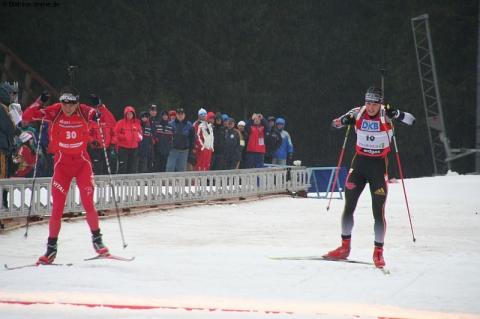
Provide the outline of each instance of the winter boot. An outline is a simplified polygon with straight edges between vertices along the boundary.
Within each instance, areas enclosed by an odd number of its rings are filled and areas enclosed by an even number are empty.
[[[350,250],[350,245],[351,239],[349,238],[347,239],[342,239],[342,245],[336,249],[329,252],[325,255],[322,257],[329,259],[345,259],[349,256]]]
[[[45,254],[39,257],[37,264],[49,264],[53,263],[57,253],[57,239],[59,238],[50,238],[49,236],[47,246],[47,250]]]
[[[102,255],[107,255],[109,252],[108,248],[104,245],[102,238],[102,234],[100,232],[100,228],[99,230],[93,231],[92,232],[92,240],[93,246],[97,254]]]
[[[382,268],[385,266],[385,262],[383,256],[383,247],[377,246],[375,246],[373,254],[373,261],[376,267],[378,268]]]

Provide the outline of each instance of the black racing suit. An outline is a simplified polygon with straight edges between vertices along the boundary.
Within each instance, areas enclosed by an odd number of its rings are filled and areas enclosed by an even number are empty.
[[[357,151],[352,161],[350,169],[345,186],[345,205],[342,217],[342,238],[347,239],[351,238],[354,221],[353,215],[359,198],[366,184],[369,183],[370,190],[372,201],[372,207],[374,219],[375,246],[382,247],[384,242],[386,228],[385,211],[385,204],[388,191],[388,175],[387,171],[388,167],[388,152],[378,156],[368,156],[369,152],[359,151],[363,150],[357,146]],[[366,124],[371,123],[372,118],[378,120],[381,115],[386,118],[384,125],[389,125],[394,118],[408,125],[413,125],[415,118],[409,113],[397,110],[392,117],[388,117],[383,105],[378,114],[372,117],[362,117],[365,107],[354,108],[341,117],[333,121],[332,125],[337,128],[345,127],[343,125],[358,125],[357,128],[361,127],[364,119]]]
[[[388,191],[387,187],[387,176],[388,158],[370,157],[356,154],[352,161],[350,171],[347,178],[345,186],[345,205],[342,217],[342,239],[350,238],[354,223],[353,215],[359,198],[368,181],[372,200],[372,207],[374,219],[375,243],[376,246],[383,246],[386,227],[385,216],[385,212],[384,208]]]

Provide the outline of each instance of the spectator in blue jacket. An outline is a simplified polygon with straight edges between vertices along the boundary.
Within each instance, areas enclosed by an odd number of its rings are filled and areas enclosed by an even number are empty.
[[[279,165],[288,165],[286,164],[292,165],[293,161],[293,152],[294,150],[290,135],[284,128],[286,123],[284,118],[277,118],[275,124],[276,128],[280,133],[282,140],[280,146],[273,155],[272,164]]]
[[[185,119],[185,112],[183,108],[178,108],[176,111],[176,119],[170,122],[173,128],[174,135],[173,133],[172,149],[170,150],[166,166],[166,172],[179,172],[186,171],[187,162],[189,153],[195,145],[195,133],[191,122]]]
[[[154,171],[159,172],[166,172],[166,165],[170,150],[172,146],[173,140],[174,131],[167,111],[162,111],[160,115],[160,120],[155,123],[155,128],[153,126],[155,143],[154,148]]]

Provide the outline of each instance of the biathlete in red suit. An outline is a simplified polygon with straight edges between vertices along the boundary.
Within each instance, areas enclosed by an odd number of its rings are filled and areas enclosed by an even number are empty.
[[[60,103],[56,103],[43,109],[39,107],[31,107],[23,113],[23,120],[28,122],[43,119],[49,122],[50,128],[50,144],[54,154],[54,171],[52,179],[52,195],[53,201],[52,212],[49,224],[49,235],[46,253],[38,259],[37,264],[49,264],[53,262],[57,253],[57,241],[60,230],[62,217],[66,199],[71,182],[74,177],[78,186],[82,203],[86,212],[86,219],[92,233],[92,239],[94,248],[99,255],[108,254],[108,249],[103,243],[100,231],[98,215],[93,202],[94,186],[92,167],[87,150],[87,145],[89,141],[89,133],[90,123],[95,120],[98,115],[94,109],[84,104],[79,104],[79,97],[73,89],[65,89],[60,97]]]
[[[346,259],[350,252],[351,236],[354,223],[353,215],[359,198],[368,181],[372,199],[372,207],[374,218],[374,231],[375,235],[373,259],[375,265],[380,268],[384,267],[383,248],[386,228],[385,213],[385,205],[387,194],[387,169],[388,161],[387,156],[390,151],[390,144],[392,136],[392,119],[396,119],[408,125],[413,125],[415,118],[410,113],[399,111],[388,105],[384,107],[382,92],[379,88],[371,87],[366,91],[365,106],[355,108],[332,122],[332,127],[341,128],[348,125],[354,125],[357,136],[354,156],[345,185],[345,205],[342,217],[342,245],[336,249],[328,253],[323,257],[331,259]]]

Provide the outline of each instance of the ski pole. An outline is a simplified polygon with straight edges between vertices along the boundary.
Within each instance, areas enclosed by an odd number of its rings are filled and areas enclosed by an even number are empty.
[[[399,152],[396,140],[395,131],[394,127],[393,122],[391,123],[392,127],[392,138],[394,143],[396,158],[400,176],[402,184],[403,191],[409,220],[412,236],[413,243],[414,242],[416,242],[411,216],[406,190],[404,182],[403,171],[400,159]]]
[[[407,209],[412,236],[412,238],[413,242],[416,242],[411,216],[408,200],[405,186],[404,182],[403,171],[401,164],[398,147],[397,145],[394,125],[392,120],[391,122],[392,132],[392,138],[394,146],[398,169],[399,169],[399,173],[401,180],[404,196]],[[384,80],[386,71],[384,67],[380,66],[379,68],[381,75],[381,88],[383,97],[385,97],[384,86]]]
[[[113,184],[112,176],[111,171],[109,160],[107,154],[105,141],[104,136],[101,125],[100,124],[100,119],[101,118],[97,117],[97,123],[99,127],[99,130],[102,142],[102,146],[106,163],[109,177],[109,183],[112,190],[113,200],[115,206],[116,214],[119,226],[122,242],[122,243],[124,250],[127,246],[127,245],[125,241],[120,215],[116,199],[116,195],[115,188]]]
[[[30,203],[27,216],[26,226],[26,228],[24,236],[26,239],[28,236],[29,225],[30,219],[33,203],[34,193],[36,181],[37,169],[39,154],[41,138],[42,138],[42,134],[44,121],[44,117],[43,116],[40,125],[40,129],[37,144],[37,148],[35,154],[35,160],[33,176],[32,186],[31,190]]]
[[[330,208],[330,206],[333,195],[333,192],[335,188],[339,173],[341,163],[342,163],[343,158],[347,141],[349,133],[351,127],[349,124],[347,127],[343,144],[338,161],[336,169],[334,178],[330,192],[330,196],[329,201],[327,207],[327,212]]]

